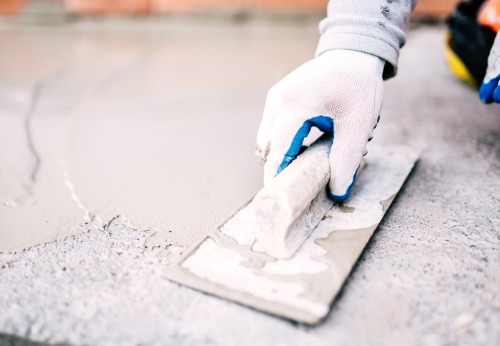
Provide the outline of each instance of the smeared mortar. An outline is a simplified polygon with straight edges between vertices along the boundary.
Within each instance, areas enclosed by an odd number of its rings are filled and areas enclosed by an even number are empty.
[[[408,148],[396,147],[394,148],[373,148],[367,165],[352,193],[351,197],[343,206],[335,205],[331,208],[306,241],[291,258],[281,259],[253,251],[253,247],[259,227],[252,212],[252,203],[239,211],[218,229],[214,230],[205,240],[176,260],[165,271],[165,275],[176,282],[283,317],[310,324],[317,323],[327,315],[331,303],[341,288],[343,283],[411,170],[418,156],[415,152]]]

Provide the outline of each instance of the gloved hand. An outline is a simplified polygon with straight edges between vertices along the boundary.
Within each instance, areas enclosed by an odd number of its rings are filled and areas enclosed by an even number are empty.
[[[385,61],[375,56],[356,51],[342,50],[330,50],[297,68],[270,89],[267,96],[263,117],[258,133],[256,154],[264,163],[264,180],[265,184],[292,162],[298,154],[303,141],[313,125],[322,131],[334,135],[330,156],[331,178],[329,184],[330,196],[337,201],[342,201],[348,198],[358,170],[362,156],[366,154],[366,146],[378,121],[383,97],[383,82],[382,75]]]
[[[496,103],[500,103],[500,31],[496,36],[495,40],[489,54],[488,61],[488,66],[487,71],[482,84],[479,91],[479,95],[482,102],[487,103],[495,102]]]

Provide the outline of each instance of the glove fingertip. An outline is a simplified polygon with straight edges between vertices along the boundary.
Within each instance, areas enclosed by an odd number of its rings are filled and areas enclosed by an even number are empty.
[[[491,95],[493,90],[489,83],[483,83],[480,88],[479,92],[479,96],[480,100],[484,103],[489,103],[491,98]]]
[[[359,172],[360,165],[359,165],[354,174],[351,183],[344,189],[339,189],[334,187],[330,185],[329,188],[329,194],[330,198],[336,202],[342,202],[346,200],[350,197],[352,188],[355,184],[357,176],[358,170]],[[345,191],[345,193],[341,194],[335,194],[331,191],[335,191],[336,190]]]
[[[498,86],[497,86],[493,93],[493,101],[496,103],[500,103],[500,85]]]
[[[344,195],[334,195],[334,194],[330,192],[329,195],[332,200],[339,203],[344,201],[349,198],[350,194],[350,190],[348,189]]]
[[[487,82],[483,82],[480,88],[479,93],[479,97],[482,102],[486,103],[490,103],[493,101],[498,102],[495,98],[495,94],[498,92],[495,90],[500,88],[499,84],[500,82],[500,75]]]

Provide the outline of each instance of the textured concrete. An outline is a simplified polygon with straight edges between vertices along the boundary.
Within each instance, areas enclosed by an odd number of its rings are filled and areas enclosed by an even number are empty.
[[[481,105],[474,91],[453,80],[442,60],[443,29],[422,27],[411,32],[408,45],[402,53],[399,77],[387,83],[382,119],[374,138],[379,143],[410,143],[423,149],[420,162],[383,221],[325,322],[314,329],[294,324],[167,282],[160,273],[170,254],[179,250],[169,244],[154,248],[142,246],[151,234],[127,227],[124,219],[116,219],[103,231],[95,230],[16,253],[0,255],[0,333],[42,342],[115,345],[158,344],[194,344],[287,345],[291,344],[358,345],[421,345],[495,345],[500,343],[500,234],[499,230],[500,154],[500,107]],[[300,27],[271,26],[267,27],[233,26],[216,29],[208,24],[200,38],[209,48],[212,39],[221,47],[232,48],[213,60],[236,71],[234,59],[242,58],[237,52],[256,52],[245,60],[242,69],[252,66],[252,60],[265,54],[259,62],[274,67],[251,73],[252,92],[246,92],[246,81],[231,84],[231,90],[241,90],[229,100],[222,98],[227,89],[214,90],[218,102],[244,102],[247,116],[255,111],[253,132],[258,124],[266,88],[289,68],[312,55],[317,35],[313,24]],[[170,29],[142,24],[127,24],[127,29],[100,23],[92,32],[72,26],[48,30],[5,28],[1,30],[2,62],[25,58],[35,63],[44,60],[47,74],[68,47],[57,43],[90,35],[102,40],[103,56],[111,41],[135,50],[127,41],[145,40],[174,34]],[[3,81],[33,86],[44,74],[35,68],[4,71]],[[26,55],[26,42],[38,42],[52,48],[37,55]],[[122,95],[129,101],[142,92],[140,87]],[[197,49],[184,56],[195,67]],[[194,88],[196,80],[190,78],[184,85],[185,89]],[[13,341],[2,336],[0,344]],[[174,60],[165,60],[165,64],[177,64]],[[232,43],[224,47],[224,40]]]

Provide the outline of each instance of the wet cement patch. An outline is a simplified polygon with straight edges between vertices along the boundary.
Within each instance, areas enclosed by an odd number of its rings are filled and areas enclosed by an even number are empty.
[[[61,30],[48,28],[36,30],[13,28],[0,31],[0,46],[21,56],[37,56],[37,62],[7,55],[0,60],[0,72],[4,77],[0,84],[1,156],[0,185],[0,251],[16,251],[95,228],[100,228],[117,215],[125,216],[134,227],[155,231],[148,244],[152,246],[169,245],[186,246],[198,241],[229,217],[237,207],[248,201],[261,186],[261,170],[253,154],[255,137],[266,90],[272,81],[309,55],[303,45],[296,46],[290,38],[280,40],[284,50],[297,52],[296,57],[283,63],[281,50],[268,50],[284,32],[241,27],[237,36],[217,26],[199,28],[191,26],[159,28],[157,33],[134,31],[100,31],[84,25]],[[42,37],[47,37],[42,45],[35,44]],[[296,30],[299,36],[309,33]]]

